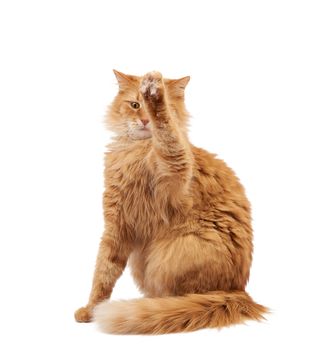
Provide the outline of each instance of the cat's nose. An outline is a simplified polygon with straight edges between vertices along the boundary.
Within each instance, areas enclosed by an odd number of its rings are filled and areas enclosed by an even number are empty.
[[[141,121],[144,126],[148,124],[149,122],[149,120],[147,119],[141,119]]]

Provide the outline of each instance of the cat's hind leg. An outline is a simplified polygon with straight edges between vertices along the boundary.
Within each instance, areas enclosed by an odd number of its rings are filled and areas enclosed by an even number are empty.
[[[190,293],[204,293],[209,291],[226,290],[243,290],[247,279],[245,276],[239,276],[241,268],[234,264],[235,248],[231,241],[218,232],[214,230],[212,231],[200,232],[192,233],[174,238],[164,239],[152,243],[148,250],[146,258],[147,264],[145,269],[144,288],[147,294],[154,297],[173,295],[182,295]]]
[[[143,252],[144,272],[144,286],[145,297],[121,302],[102,303],[95,309],[95,319],[103,331],[118,334],[157,334],[190,331],[208,327],[221,327],[239,323],[249,320],[261,320],[268,309],[254,302],[244,290],[246,279],[238,285],[236,277],[244,275],[244,268],[236,259],[239,245],[226,235],[214,230],[212,231],[196,232],[177,237],[170,232],[162,239],[150,243]],[[249,269],[247,255],[245,257],[246,269]]]

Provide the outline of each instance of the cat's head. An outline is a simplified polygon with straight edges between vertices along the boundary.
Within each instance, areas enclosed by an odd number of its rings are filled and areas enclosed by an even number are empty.
[[[140,85],[142,78],[139,76],[129,75],[113,70],[117,79],[119,87],[118,93],[110,107],[107,114],[106,121],[106,126],[119,136],[127,137],[133,140],[143,140],[151,137],[151,124],[149,115],[145,108],[140,91]],[[188,114],[185,108],[184,101],[184,91],[186,86],[189,81],[190,77],[185,77],[180,79],[164,79],[164,84],[167,94],[167,102],[175,120],[182,131],[186,133]]]

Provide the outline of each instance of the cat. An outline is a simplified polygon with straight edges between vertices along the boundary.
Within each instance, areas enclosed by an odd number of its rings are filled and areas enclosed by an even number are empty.
[[[262,320],[268,308],[254,302],[244,290],[249,277],[253,249],[250,207],[243,188],[235,174],[225,163],[206,151],[192,145],[188,140],[187,131],[188,114],[184,102],[184,92],[190,78],[166,79],[158,72],[151,72],[141,77],[114,71],[119,87],[119,91],[107,113],[106,124],[116,134],[105,155],[105,191],[103,196],[105,227],[100,244],[90,297],[87,305],[76,311],[75,318],[79,323],[95,320],[103,331],[115,334],[157,334],[192,331],[203,328],[228,326],[250,320]],[[144,298],[127,301],[108,301],[114,286],[128,262],[139,289],[144,293]]]

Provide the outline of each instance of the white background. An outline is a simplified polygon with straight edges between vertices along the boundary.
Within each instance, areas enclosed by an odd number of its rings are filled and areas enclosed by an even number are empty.
[[[254,349],[312,348],[333,349],[334,309],[334,172],[335,14],[333,1],[209,1],[28,1],[1,1],[0,10],[0,122],[1,179],[0,184],[0,284],[1,349],[114,349],[118,346],[145,349],[193,348]],[[255,237],[254,261],[248,290],[255,300],[270,307],[273,312],[264,323],[251,323],[222,330],[205,330],[194,333],[162,336],[113,336],[99,333],[93,325],[74,323],[73,311],[87,302],[99,240],[102,230],[103,155],[109,136],[103,125],[103,117],[107,106],[118,91],[112,68],[138,75],[158,69],[167,77],[192,76],[186,95],[188,109],[192,115],[190,137],[193,143],[216,153],[235,169],[246,189],[253,206]],[[117,284],[112,298],[129,298],[139,296],[127,270]]]

